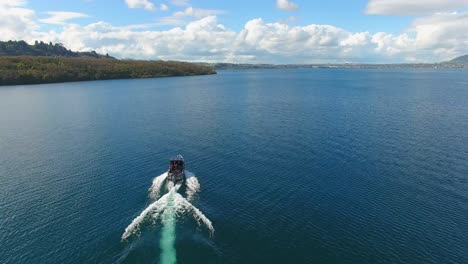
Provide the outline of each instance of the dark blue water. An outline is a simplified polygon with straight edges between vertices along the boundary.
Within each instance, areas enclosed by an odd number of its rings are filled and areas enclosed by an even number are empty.
[[[169,157],[178,153],[184,154],[188,169],[197,175],[201,189],[193,203],[211,220],[216,231],[211,239],[205,228],[184,214],[177,217],[175,246],[178,263],[468,263],[468,73],[463,70],[347,70],[298,69],[294,70],[264,70],[222,71],[214,76],[104,81],[7,87],[0,87],[0,263],[159,263],[160,257],[161,223],[148,221],[142,226],[141,235],[122,242],[121,237],[126,227],[149,204],[148,191],[153,178],[167,170]]]

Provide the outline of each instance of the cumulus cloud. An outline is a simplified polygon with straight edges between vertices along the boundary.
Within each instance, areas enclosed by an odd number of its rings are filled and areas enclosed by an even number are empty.
[[[319,62],[330,61],[345,61],[351,58],[354,50],[357,55],[360,49],[369,44],[367,33],[354,33],[348,32],[340,28],[329,25],[317,25],[297,26],[293,27],[280,23],[266,23],[261,19],[255,19],[246,23],[245,27],[238,35],[238,50],[244,53],[256,55],[258,59],[263,61],[269,58],[280,59],[284,63],[292,63],[296,62],[305,63],[313,61]]]
[[[60,41],[66,46],[74,50],[95,50],[102,53],[108,53],[123,58],[152,59],[207,61],[213,61],[222,58],[223,53],[228,51],[230,44],[236,38],[236,33],[225,28],[217,23],[216,17],[210,16],[188,24],[185,28],[175,28],[163,31],[134,31],[130,28],[122,27],[117,27],[104,22],[98,22],[85,26],[71,25],[67,25],[61,33],[49,34],[47,41]]]
[[[277,8],[284,10],[293,11],[298,9],[298,5],[288,0],[277,0],[276,2]]]
[[[46,13],[49,14],[49,17],[45,19],[41,19],[40,22],[50,24],[63,25],[67,23],[67,21],[72,19],[79,18],[88,17],[88,15],[82,13],[74,12],[51,11]]]
[[[155,5],[147,0],[125,0],[126,3],[129,8],[143,8],[149,10],[154,10],[156,9]]]
[[[35,12],[32,10],[24,8],[25,1],[13,0],[0,0],[0,38],[5,40],[16,39],[26,39],[35,30],[39,28],[35,20]]]
[[[361,54],[361,50],[373,50],[362,48],[370,44],[369,33],[351,33],[339,28],[327,25],[310,25],[302,27],[292,27],[279,23],[267,23],[261,19],[255,19],[248,21],[240,32],[233,31],[218,23],[216,16],[208,16],[188,24],[183,28],[177,27],[169,30],[159,31],[135,31],[130,27],[118,27],[102,22],[95,23],[85,26],[81,26],[74,24],[66,25],[63,31],[47,35],[46,41],[60,42],[74,50],[95,50],[102,53],[109,53],[121,58],[180,60],[217,62],[221,61],[230,62],[303,63],[332,61],[335,62],[352,60],[356,54]]]
[[[435,13],[442,12],[446,12],[453,11],[461,9],[468,7],[468,0],[370,0],[366,8],[366,13],[371,14],[385,15],[408,16],[430,15]]]
[[[407,30],[402,34],[398,35],[394,35],[382,32],[375,34],[371,41],[377,45],[376,50],[383,55],[408,58],[415,57],[422,61],[435,61],[446,60],[449,58],[454,57],[468,53],[468,13],[441,13],[415,20]]]

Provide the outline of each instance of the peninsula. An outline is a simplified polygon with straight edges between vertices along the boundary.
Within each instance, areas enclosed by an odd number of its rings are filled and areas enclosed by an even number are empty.
[[[94,51],[88,52],[74,52],[66,48],[61,44],[47,44],[36,41],[34,45],[30,45],[23,41],[12,41],[0,42],[0,85],[9,85],[32,84],[78,81],[116,79],[141,78],[167,77],[172,76],[184,76],[214,74],[216,73],[212,66],[176,61],[165,61],[121,60],[113,58],[107,54],[103,55],[99,54]]]

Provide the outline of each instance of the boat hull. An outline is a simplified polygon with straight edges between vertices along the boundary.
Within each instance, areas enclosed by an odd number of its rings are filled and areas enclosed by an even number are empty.
[[[184,180],[185,176],[185,163],[183,157],[179,154],[171,159],[169,165],[168,175],[167,180],[176,183]]]

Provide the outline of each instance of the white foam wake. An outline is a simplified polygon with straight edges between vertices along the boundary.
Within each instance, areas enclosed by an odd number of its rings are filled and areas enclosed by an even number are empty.
[[[200,191],[200,185],[197,179],[194,174],[188,171],[185,172],[187,178],[186,179],[186,192],[187,200],[189,201],[193,201],[194,196]]]
[[[167,203],[168,198],[170,193],[167,193],[158,200],[149,205],[145,210],[140,213],[132,222],[125,230],[122,236],[122,240],[124,240],[130,236],[130,235],[139,233],[139,227],[140,225],[149,213],[157,214],[157,215],[161,213],[164,209]]]
[[[152,203],[135,218],[125,230],[121,238],[124,240],[134,234],[137,235],[140,233],[140,225],[147,219],[151,219],[155,221],[161,217],[164,225],[164,220],[170,215],[178,216],[190,213],[195,219],[200,226],[204,225],[208,230],[211,237],[214,233],[214,229],[210,220],[197,208],[190,203],[190,202],[177,192],[181,186],[181,182],[175,185],[170,181],[166,182],[166,187],[168,188],[169,192],[164,195],[156,201]],[[167,176],[167,172],[153,179],[153,184],[150,190],[150,197],[157,197],[161,188],[164,183]],[[200,189],[200,185],[195,177],[192,176],[187,178],[186,182],[187,184],[187,192],[191,192],[192,196],[186,195],[189,199]],[[157,196],[151,196],[152,194]]]
[[[162,186],[164,184],[166,177],[167,179],[168,173],[166,172],[158,176],[153,179],[152,185],[149,189],[149,196],[152,200],[156,200],[159,197]]]
[[[175,193],[174,196],[174,202],[176,209],[176,213],[184,214],[185,213],[191,212],[193,214],[192,215],[200,226],[203,224],[208,230],[211,236],[213,235],[215,230],[214,229],[212,225],[212,223],[200,210],[191,204],[188,200],[183,197],[179,193]]]

